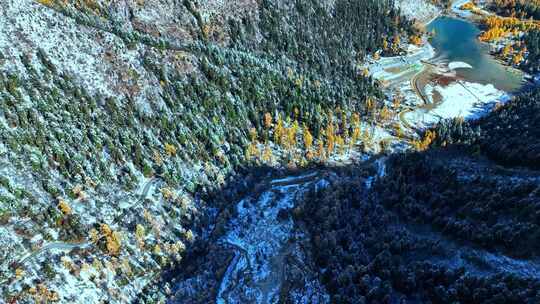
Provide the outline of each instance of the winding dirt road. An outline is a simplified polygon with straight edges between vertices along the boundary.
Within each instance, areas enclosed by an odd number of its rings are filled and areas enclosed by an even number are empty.
[[[71,251],[75,249],[84,249],[89,247],[93,245],[93,241],[85,240],[80,242],[55,242],[49,243],[34,251],[15,262],[19,267],[25,264],[25,263],[46,251],[55,250]],[[146,198],[151,188],[151,186],[159,180],[159,177],[153,177],[146,183],[137,200],[131,207],[135,207],[141,204]],[[6,283],[4,282],[0,282],[1,284]]]
[[[413,90],[418,97],[422,100],[423,104],[414,108],[407,108],[398,113],[399,120],[404,128],[409,129],[412,133],[416,133],[415,127],[409,123],[405,117],[406,114],[414,111],[424,109],[432,105],[428,99],[424,94],[418,84],[418,78],[424,74],[429,72],[429,67],[428,69],[423,61],[423,68],[411,78],[410,83]]]

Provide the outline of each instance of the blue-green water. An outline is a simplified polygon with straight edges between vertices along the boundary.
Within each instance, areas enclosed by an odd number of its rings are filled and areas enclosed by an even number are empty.
[[[508,92],[521,88],[523,75],[518,71],[504,66],[490,56],[488,46],[479,42],[477,38],[480,32],[477,26],[470,22],[463,20],[444,16],[438,18],[428,25],[429,32],[435,30],[435,34],[431,41],[431,43],[438,53],[450,62],[457,61],[465,62],[471,65],[474,69],[458,69],[457,73],[468,81],[482,83],[486,84],[491,83],[497,88]]]

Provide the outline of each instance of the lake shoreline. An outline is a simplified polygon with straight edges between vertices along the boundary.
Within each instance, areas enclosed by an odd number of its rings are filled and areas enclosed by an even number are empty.
[[[446,119],[460,117],[467,119],[477,119],[490,112],[496,104],[503,103],[509,100],[513,93],[522,89],[522,73],[517,74],[508,74],[513,72],[495,60],[487,50],[477,40],[475,31],[479,31],[476,24],[465,18],[452,14],[442,13],[429,22],[428,28],[436,28],[441,25],[436,22],[450,20],[464,23],[458,25],[469,27],[469,37],[463,38],[461,31],[449,30],[455,32],[461,33],[447,44],[434,40],[441,37],[430,37],[426,44],[431,46],[434,51],[433,56],[421,63],[425,66],[410,79],[410,86],[421,101],[415,105],[413,110],[409,109],[399,114],[401,123],[420,130],[429,128],[441,120]],[[452,41],[461,39],[466,46],[473,45],[474,56],[478,56],[479,60],[470,60],[449,54],[447,49],[459,43]],[[482,73],[486,66],[498,71],[496,75],[507,75],[496,79],[483,78],[490,73]],[[505,87],[511,81],[507,79],[514,79],[513,86]],[[470,43],[469,40],[475,42],[476,46]],[[445,35],[444,31],[436,34]],[[467,55],[467,48],[462,52]],[[480,62],[486,65],[475,65]]]
[[[469,22],[482,29],[482,18],[478,15],[466,10],[462,10],[461,6],[470,1],[468,0],[459,0],[455,1],[451,8],[441,15],[444,15]],[[511,73],[522,74],[524,79],[532,76],[525,71],[514,66],[508,62],[501,58],[497,52],[493,50],[494,44],[478,40],[479,43],[489,49],[488,52],[492,59],[496,61],[501,65],[505,67],[507,71]],[[482,9],[482,14],[493,14],[483,9]],[[521,92],[521,89],[516,90]]]
[[[436,30],[436,36],[430,38],[430,42],[436,50],[438,56],[446,56],[449,62],[464,62],[472,66],[472,69],[456,69],[457,75],[463,77],[466,81],[479,83],[487,85],[492,84],[497,88],[506,92],[512,92],[519,89],[522,85],[524,72],[519,70],[511,69],[507,66],[502,64],[493,56],[489,50],[488,45],[478,40],[477,37],[481,30],[476,23],[468,19],[451,15],[442,15],[433,22],[428,29],[431,31]],[[445,28],[451,27],[450,31]]]

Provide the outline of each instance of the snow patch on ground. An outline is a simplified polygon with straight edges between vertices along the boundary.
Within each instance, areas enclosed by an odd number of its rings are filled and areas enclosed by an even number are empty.
[[[507,100],[507,93],[497,89],[491,84],[484,85],[484,84],[466,82],[462,81],[458,81],[445,87],[437,86],[432,90],[438,91],[442,97],[442,102],[432,110],[421,109],[407,113],[405,117],[409,123],[426,126],[437,122],[443,119],[462,117],[466,119],[473,119],[485,114],[490,104]]]
[[[56,12],[30,0],[18,0],[16,1],[5,1],[0,7],[0,14],[4,17],[0,18],[0,49],[14,65],[6,65],[6,68],[17,68],[21,74],[24,70],[19,62],[19,56],[27,56],[23,51],[41,49],[49,58],[55,66],[70,72],[70,74],[78,76],[88,89],[93,89],[102,94],[112,96],[113,92],[107,86],[106,72],[103,68],[100,58],[105,50],[96,43],[90,43],[94,41],[92,31],[81,31],[79,26],[73,20],[65,18]]]
[[[471,0],[456,0],[452,5],[452,11],[459,16],[464,18],[468,18],[472,16],[474,14],[473,13],[467,10],[462,10],[461,7],[465,4],[469,2],[471,2]]]
[[[279,210],[293,207],[294,192],[287,190],[280,192],[286,195],[280,199],[271,192],[265,192],[257,203],[242,201],[237,206],[238,216],[238,222],[231,224],[236,227],[224,238],[224,242],[235,246],[241,249],[236,255],[223,280],[218,297],[218,303],[225,303],[234,302],[234,298],[227,298],[224,294],[226,290],[230,291],[236,289],[237,279],[231,279],[232,276],[239,277],[238,271],[257,269],[252,272],[255,282],[261,284],[265,281],[272,282],[266,291],[259,288],[248,288],[250,294],[254,295],[258,303],[266,302],[276,296],[279,289],[279,281],[272,277],[271,257],[276,256],[292,233],[293,225],[291,220],[280,222],[278,218]],[[271,202],[276,202],[276,206],[272,207]]]
[[[423,23],[427,23],[435,17],[440,13],[440,9],[431,3],[427,1],[419,0],[397,0],[396,5],[401,9],[401,13],[407,17],[412,19],[416,19]]]
[[[380,60],[373,61],[368,65],[368,69],[373,78],[385,82],[389,82],[398,83],[406,80],[422,69],[422,62],[430,59],[435,56],[435,49],[427,42],[421,47],[409,45],[407,55],[403,56],[385,57],[378,59]]]
[[[228,267],[221,282],[217,298],[217,303],[242,303],[248,297],[253,303],[273,303],[279,301],[279,294],[284,268],[284,260],[288,240],[295,237],[301,237],[296,234],[293,219],[279,215],[293,208],[295,200],[306,190],[305,184],[311,184],[311,180],[306,183],[305,179],[316,178],[314,174],[304,175],[277,179],[270,182],[270,189],[263,193],[256,199],[248,198],[241,201],[237,204],[237,217],[229,223],[229,231],[220,241],[223,245],[231,247],[234,251],[235,255]],[[317,293],[323,290],[320,283],[306,278],[305,285],[314,293],[313,297],[318,297]],[[327,187],[327,182],[322,180],[314,180],[319,187]],[[288,183],[284,186],[274,186],[283,183]],[[302,297],[311,297],[309,294]]]
[[[317,175],[317,172],[316,172],[308,174],[299,176],[291,176],[284,178],[279,179],[275,179],[271,181],[271,184],[275,184],[288,182],[292,182],[296,180],[299,180],[310,177],[313,177]]]
[[[141,46],[129,50],[122,39],[108,32],[80,25],[76,21],[32,0],[2,0],[0,4],[0,51],[5,57],[4,63],[0,62],[0,70],[18,74],[23,76],[27,75],[26,69],[21,60],[23,57],[27,58],[40,74],[43,67],[37,53],[41,52],[60,74],[72,77],[92,95],[100,95],[104,97],[117,97],[121,95],[127,95],[131,97],[139,104],[144,104],[148,97],[158,95],[156,91],[159,87],[156,79],[147,74],[140,59]],[[133,76],[136,70],[138,77]]]
[[[471,69],[473,68],[470,64],[463,62],[455,61],[457,62],[450,62],[448,65],[449,69],[454,70],[460,68],[467,68]]]

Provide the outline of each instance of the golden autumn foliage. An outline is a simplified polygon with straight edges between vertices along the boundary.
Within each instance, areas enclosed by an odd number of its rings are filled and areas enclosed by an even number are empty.
[[[388,108],[387,106],[384,106],[380,113],[380,117],[381,121],[385,122],[386,121],[390,120],[392,117],[392,113]]]
[[[62,212],[65,215],[70,215],[72,212],[72,210],[68,203],[64,200],[60,198],[59,200],[58,207]]]
[[[122,237],[119,231],[114,231],[110,237],[107,237],[107,249],[110,255],[112,255],[116,256],[119,254],[121,247]]]
[[[133,276],[133,273],[132,268],[130,264],[129,259],[125,258],[123,259],[122,260],[121,265],[120,265],[123,272],[124,273],[129,277]]]
[[[55,1],[53,0],[37,0],[37,2],[45,6],[48,6],[49,7],[55,4]]]
[[[192,242],[194,239],[194,235],[192,231],[193,230],[187,230],[189,231],[185,232],[184,236],[188,242]]]
[[[153,252],[156,255],[161,255],[162,253],[161,246],[158,244],[157,243],[154,247]]]
[[[45,303],[58,302],[60,299],[58,292],[50,290],[43,284],[38,284],[37,287],[31,287],[28,289],[28,293],[33,297],[34,303]]]
[[[366,109],[369,113],[370,112],[375,109],[375,103],[376,105],[374,98],[370,96],[368,96],[366,100]]]
[[[283,124],[283,120],[280,118],[282,117],[278,117],[276,125],[273,136],[273,140],[276,144],[281,145],[282,143],[282,138],[284,130]]]
[[[335,145],[335,130],[334,126],[332,122],[331,123],[330,121],[325,130],[326,140],[327,151],[328,155],[331,155],[333,153]]]
[[[321,160],[325,160],[326,158],[326,152],[324,146],[324,142],[321,137],[320,139],[319,137],[318,143],[318,147],[316,156]]]
[[[392,46],[392,50],[396,52],[397,51],[399,50],[399,46],[401,42],[401,40],[400,36],[396,34],[393,38]]]
[[[251,128],[249,132],[250,138],[252,142],[257,140],[258,134],[256,128]]]
[[[107,236],[112,234],[112,229],[106,224],[101,224],[100,227],[100,232],[103,234],[101,235]]]
[[[287,132],[286,143],[288,149],[291,149],[296,146],[296,136],[299,128],[298,123],[299,122],[295,121],[290,128],[287,128]]]
[[[524,59],[523,53],[522,52],[518,52],[520,53],[515,54],[512,59],[512,63],[515,65],[519,65]]]
[[[506,57],[507,56],[511,55],[513,52],[514,51],[512,46],[511,44],[507,44],[507,46],[506,44],[502,51],[502,55]]]
[[[370,72],[368,68],[364,68],[362,71],[362,76],[364,77],[368,77]]]
[[[345,144],[345,140],[341,136],[337,135],[335,140],[337,145],[339,149],[339,153],[341,154],[345,153],[345,148],[346,148]]]
[[[304,144],[305,150],[309,152],[311,150],[313,143],[313,137],[310,132],[308,128],[305,125],[303,131]]]
[[[488,42],[497,40],[505,36],[506,36],[507,32],[505,29],[498,27],[493,27],[482,33],[479,37],[480,41]]]
[[[16,280],[21,280],[25,275],[25,271],[21,268],[17,268],[15,271],[15,276]]]
[[[70,5],[73,5],[75,8],[80,9],[88,9],[94,12],[94,13],[99,14],[100,12],[100,5],[98,1],[96,0],[36,0],[36,2],[41,4],[45,6],[52,7],[56,5],[63,7]],[[110,0],[109,1],[105,1],[105,3],[110,2]]]
[[[476,9],[476,8],[475,4],[471,2],[468,2],[464,4],[461,7],[462,10],[471,10],[471,11]]]
[[[86,194],[83,190],[83,186],[81,185],[76,185],[71,191],[75,197],[76,196],[78,199],[82,200],[85,200],[86,198]]]
[[[398,123],[397,123],[393,125],[394,129],[394,130],[397,138],[399,139],[403,137],[403,131],[401,125]]]
[[[106,238],[106,246],[108,254],[113,256],[117,256],[119,253],[121,248],[122,238],[121,234],[117,231],[113,231],[107,224],[101,224],[100,227],[101,234]]]
[[[163,164],[163,160],[161,155],[158,151],[154,151],[153,155],[153,159],[156,164],[160,166],[161,165]]]
[[[354,147],[355,143],[359,140],[361,133],[361,131],[359,127],[355,127],[353,130],[353,131],[350,142],[350,148]]]
[[[265,163],[272,163],[272,151],[269,145],[267,143],[264,148],[262,158]]]
[[[274,120],[269,111],[261,115],[260,129],[252,128],[247,131],[249,140],[245,148],[244,155],[246,160],[263,162],[270,165],[275,161],[274,150],[279,150],[277,156],[286,158],[291,166],[307,165],[309,160],[323,161],[337,153],[343,153],[354,147],[361,139],[361,120],[359,114],[344,111],[338,107],[334,110],[328,109],[321,114],[322,120],[327,122],[324,127],[315,129],[317,133],[317,140],[305,121],[301,126],[299,120],[311,116],[301,112],[299,108],[294,107],[290,116],[283,118],[279,115]],[[371,96],[366,101],[371,108],[374,114],[378,114],[374,100]],[[387,115],[391,116],[393,112],[386,107]],[[260,137],[259,132],[264,132]]]
[[[92,243],[96,243],[98,242],[100,237],[99,238],[99,233],[96,229],[92,228],[89,233],[89,236]]]
[[[177,148],[173,145],[168,143],[167,142],[164,146],[165,151],[168,156],[176,156],[177,152]]]
[[[248,146],[245,153],[245,159],[248,160],[252,160],[258,157],[260,153],[260,151],[258,147],[258,143],[257,142],[253,142],[248,145]]]
[[[360,123],[360,115],[357,113],[353,113],[351,121],[351,124],[354,126],[358,126]]]
[[[479,37],[480,40],[486,42],[495,41],[506,36],[510,34],[516,34],[520,31],[527,31],[540,28],[540,24],[536,22],[528,20],[521,20],[515,17],[488,16],[489,17],[484,18],[483,22],[488,29],[482,33]]]
[[[422,38],[420,36],[416,35],[410,37],[410,42],[413,44],[417,46],[421,46],[422,44]]]
[[[160,191],[163,197],[167,200],[175,199],[174,198],[174,194],[170,188],[168,187],[164,187],[160,189]]]
[[[252,128],[249,130],[249,134],[251,142],[250,143],[246,149],[245,154],[245,159],[248,160],[253,160],[259,157],[260,155],[260,151],[258,147],[259,142],[257,141],[258,135],[256,128]]]
[[[145,242],[146,231],[144,227],[142,225],[138,224],[137,223],[136,228],[135,235],[138,247],[140,248],[144,248]]]
[[[424,138],[420,140],[415,140],[411,143],[415,149],[419,151],[425,151],[431,144],[434,141],[436,137],[436,133],[434,131],[428,130],[424,136]]]

